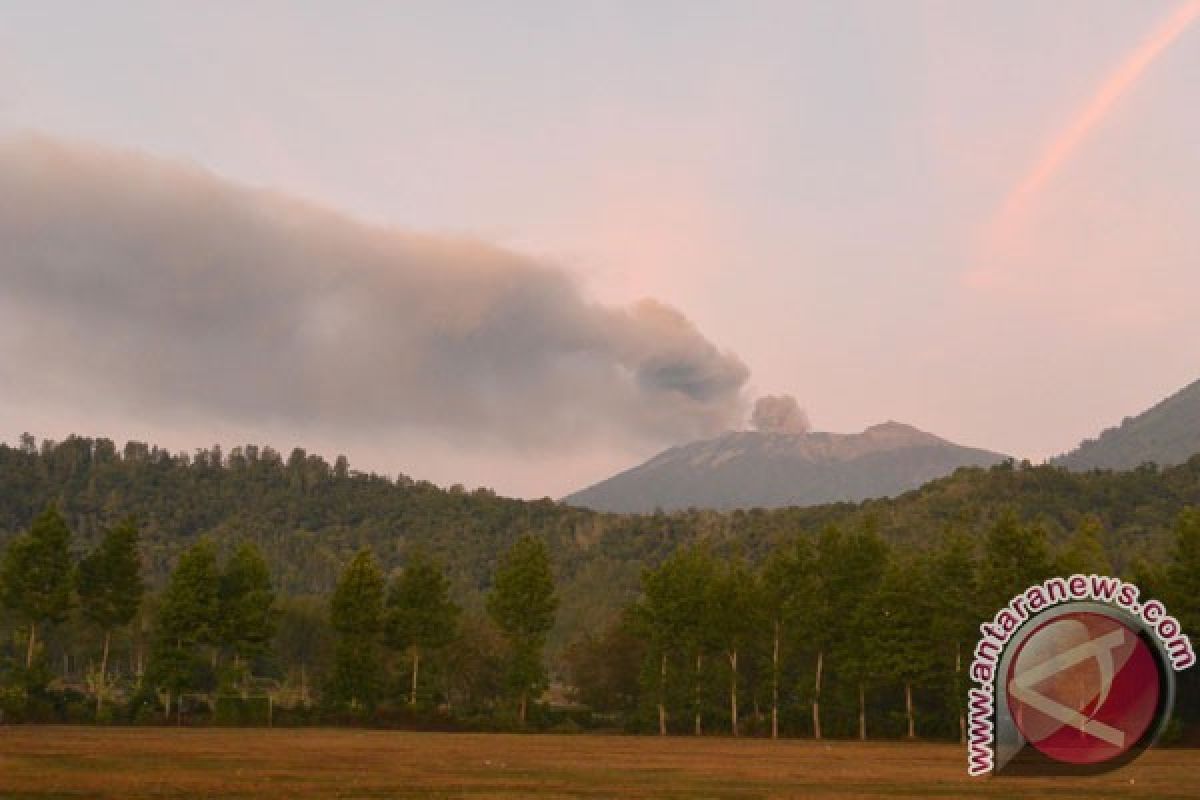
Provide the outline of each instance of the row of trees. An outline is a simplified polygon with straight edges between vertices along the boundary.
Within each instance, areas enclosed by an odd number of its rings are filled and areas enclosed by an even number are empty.
[[[462,634],[458,626],[461,609],[450,597],[449,583],[440,566],[419,550],[412,556],[396,580],[389,585],[374,555],[368,549],[359,552],[342,574],[331,599],[331,619],[337,638],[329,701],[353,709],[373,709],[382,698],[386,684],[386,650],[405,655],[409,680],[408,705],[417,707],[422,657],[441,653]],[[558,602],[547,550],[540,540],[524,536],[509,550],[499,566],[486,601],[486,612],[503,638],[505,647],[504,686],[516,701],[518,724],[525,725],[530,702],[547,684],[544,650]]]
[[[72,534],[57,509],[51,508],[35,519],[29,531],[10,542],[0,563],[0,601],[27,626],[24,668],[27,674],[33,672],[39,627],[61,622],[76,602],[84,621],[102,634],[103,646],[98,669],[94,676],[97,713],[101,711],[107,691],[109,656],[113,632],[129,624],[137,613],[144,590],[138,549],[138,533],[132,521],[126,521],[108,531],[99,545],[76,564],[72,563],[69,547]]]
[[[38,630],[61,623],[75,610],[84,626],[99,632],[102,642],[98,665],[85,673],[100,718],[109,692],[109,658],[113,636],[128,628],[141,611],[145,594],[138,528],[130,518],[106,531],[98,545],[76,562],[71,555],[71,533],[59,511],[52,506],[36,518],[28,531],[9,542],[0,565],[0,599],[25,630],[24,666],[19,677],[25,691],[45,689],[46,673],[37,662]],[[167,693],[166,708],[170,709],[170,698],[197,684],[197,661],[205,654],[210,675],[221,675],[222,685],[238,687],[249,677],[249,661],[265,653],[274,633],[274,597],[268,566],[255,545],[241,544],[220,567],[213,543],[203,540],[183,553],[158,603],[144,685]]]
[[[254,544],[243,543],[220,565],[216,547],[209,540],[202,540],[184,552],[161,597],[154,623],[149,663],[140,687],[166,693],[165,705],[169,712],[173,696],[182,714],[184,692],[213,689],[245,692],[254,660],[266,654],[276,629],[275,596],[266,562]]]
[[[111,718],[122,708],[133,718],[150,707],[183,714],[186,696],[250,698],[267,679],[273,687],[297,688],[302,707],[310,705],[310,684],[322,719],[377,719],[389,709],[449,722],[480,713],[524,726],[555,673],[604,724],[664,734],[726,730],[730,735],[962,736],[966,668],[980,623],[1017,592],[1054,574],[1111,573],[1099,521],[1086,518],[1066,542],[1054,547],[1044,529],[1006,513],[996,519],[981,542],[952,527],[924,546],[890,544],[873,524],[794,534],[757,559],[721,554],[705,544],[682,547],[643,572],[639,594],[610,625],[579,633],[563,653],[546,652],[560,600],[551,557],[541,538],[522,536],[501,556],[478,605],[456,593],[442,565],[419,547],[410,551],[401,569],[386,571],[370,548],[361,549],[341,570],[332,594],[312,599],[277,595],[267,560],[247,541],[224,549],[204,538],[184,550],[161,590],[146,591],[137,525],[128,519],[108,530],[88,552],[73,556],[71,531],[53,507],[6,546],[0,565],[0,596],[12,635],[0,645],[8,709],[18,693],[27,699],[70,688],[72,652],[95,718]],[[1125,574],[1165,601],[1187,630],[1200,630],[1200,511],[1189,509],[1178,516],[1168,557],[1156,566],[1136,564]],[[1197,699],[1186,673],[1179,700],[1185,716],[1195,718]],[[109,649],[115,641],[128,658],[114,681]],[[46,642],[63,655],[63,670],[52,675]]]
[[[76,623],[96,629],[103,642],[97,666],[86,671],[88,690],[94,697],[97,718],[101,718],[109,689],[109,654],[113,635],[128,631],[146,604],[153,607],[145,669],[139,659],[126,677],[133,705],[157,695],[169,716],[173,704],[182,718],[186,694],[240,693],[244,698],[253,686],[256,670],[279,674],[278,634],[281,612],[266,561],[254,543],[242,542],[223,561],[213,541],[203,538],[182,553],[163,590],[146,602],[137,526],[129,519],[105,532],[99,544],[76,562],[71,555],[71,534],[60,513],[53,506],[37,517],[29,530],[9,542],[0,565],[0,600],[16,618],[24,643],[23,667],[8,671],[25,694],[45,692],[50,676],[38,645],[38,631],[76,617]],[[400,574],[389,583],[372,551],[363,548],[345,567],[330,598],[326,616],[297,620],[307,631],[293,631],[291,645],[306,635],[331,633],[333,657],[320,694],[325,707],[359,714],[372,712],[387,698],[394,655],[402,655],[408,679],[407,703],[417,707],[423,657],[441,654],[465,634],[459,624],[462,608],[450,597],[450,583],[440,565],[421,550],[414,551]],[[519,724],[525,724],[529,704],[547,685],[544,650],[558,603],[548,552],[541,540],[524,536],[510,549],[498,567],[486,604],[487,615],[503,639],[504,683],[514,701]],[[445,703],[446,691],[424,693],[427,703]]]
[[[573,645],[566,656],[574,682],[590,705],[640,718],[662,734],[690,730],[699,736],[709,722],[721,722],[737,737],[746,723],[774,737],[785,732],[823,737],[828,728],[822,705],[833,689],[835,734],[867,738],[872,717],[891,735],[964,736],[965,671],[983,619],[988,619],[1020,590],[1054,575],[1112,574],[1096,520],[1086,520],[1064,546],[1052,549],[1044,530],[1006,513],[997,520],[980,546],[960,532],[949,530],[930,548],[890,547],[873,526],[847,531],[830,526],[814,538],[800,536],[771,552],[759,565],[719,558],[703,545],[681,550],[644,575],[642,595],[611,629]],[[1167,601],[1187,629],[1200,630],[1200,511],[1190,510],[1179,515],[1171,557],[1161,569],[1139,563],[1132,575],[1144,588]],[[1195,707],[1195,697],[1182,692],[1183,703]],[[614,655],[623,648],[637,653],[631,658]]]

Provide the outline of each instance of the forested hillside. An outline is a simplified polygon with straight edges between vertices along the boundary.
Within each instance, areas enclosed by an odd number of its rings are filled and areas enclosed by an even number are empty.
[[[1053,463],[1074,470],[1107,469],[1131,469],[1145,463],[1153,463],[1163,466],[1180,464],[1200,452],[1200,381],[1196,381],[1148,410],[1134,417],[1126,417],[1119,426],[1105,430],[1095,439],[1085,440],[1073,451],[1055,459]]]
[[[268,447],[213,448],[185,456],[135,442],[119,448],[109,440],[72,437],[58,444],[25,438],[15,447],[0,444],[0,547],[50,503],[57,503],[74,534],[73,548],[80,553],[94,545],[102,528],[132,514],[140,524],[149,585],[160,588],[182,549],[206,534],[226,553],[241,540],[254,541],[266,556],[275,585],[284,596],[329,593],[343,565],[363,546],[370,546],[387,572],[402,566],[406,552],[418,544],[446,566],[455,596],[468,608],[478,607],[500,556],[525,532],[546,542],[561,589],[562,605],[551,641],[552,650],[605,623],[635,595],[642,569],[660,563],[681,545],[705,540],[719,553],[738,552],[753,560],[794,533],[815,534],[830,523],[858,525],[870,518],[886,540],[923,546],[949,526],[979,538],[1003,510],[1013,509],[1021,520],[1040,522],[1053,543],[1061,543],[1089,513],[1101,520],[1103,541],[1116,570],[1127,571],[1135,556],[1161,557],[1172,524],[1180,509],[1200,502],[1200,457],[1174,468],[1076,474],[1054,467],[1006,464],[988,469],[965,469],[898,498],[802,508],[729,512],[693,511],[638,516],[596,513],[545,501],[503,499],[486,490],[443,489],[426,482],[354,472],[342,457],[332,463],[298,449],[285,457]]]
[[[285,460],[267,447],[201,451],[186,457],[141,445],[75,438],[39,446],[26,436],[17,448],[0,446],[0,713],[27,720],[161,720],[171,713],[200,720],[260,722],[276,701],[291,723],[340,722],[429,725],[516,726],[552,724],[568,699],[583,701],[586,722],[644,731],[856,736],[955,736],[961,719],[962,659],[978,634],[978,623],[1028,584],[1058,573],[1121,573],[1170,603],[1187,629],[1200,624],[1195,600],[1200,517],[1200,457],[1173,469],[1083,473],[1008,463],[989,469],[966,469],[894,500],[769,511],[612,515],[354,472],[296,450]],[[1198,710],[1190,677],[1180,712],[1190,722]],[[553,683],[564,696],[542,695]]]

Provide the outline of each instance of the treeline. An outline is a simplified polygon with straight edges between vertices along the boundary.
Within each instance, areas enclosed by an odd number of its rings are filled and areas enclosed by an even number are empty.
[[[1003,513],[980,542],[950,527],[928,547],[889,543],[874,524],[795,531],[756,562],[700,544],[683,547],[642,573],[637,595],[607,627],[577,631],[561,658],[547,658],[546,644],[560,604],[551,555],[541,538],[522,535],[498,560],[480,609],[464,609],[455,599],[444,566],[420,548],[411,550],[401,568],[386,571],[368,547],[345,563],[329,596],[290,599],[275,592],[266,560],[251,541],[223,549],[205,537],[184,550],[161,590],[146,591],[137,525],[130,519],[103,531],[97,545],[76,558],[67,522],[53,506],[7,544],[0,562],[0,593],[8,634],[0,647],[0,709],[8,720],[133,721],[255,723],[331,723],[504,728],[589,725],[660,734],[960,738],[966,673],[979,625],[1017,592],[1052,575],[1115,572],[1104,549],[1102,524],[1089,517],[1059,546],[1043,527]],[[1177,516],[1165,560],[1138,564],[1123,574],[1165,602],[1187,631],[1200,630],[1200,510],[1187,509]],[[1181,719],[1196,722],[1200,689],[1186,672],[1178,699]]]
[[[572,683],[589,707],[615,715],[636,730],[700,735],[713,729],[733,735],[962,738],[968,669],[981,624],[1024,588],[1056,575],[1117,575],[1102,545],[1103,529],[1098,519],[1088,518],[1057,548],[1041,525],[1021,523],[1014,513],[1002,514],[979,543],[954,528],[944,530],[928,548],[889,544],[872,524],[850,529],[830,525],[814,536],[801,534],[772,550],[760,564],[716,556],[704,545],[681,549],[644,575],[640,596],[613,626],[596,635],[586,635],[567,650],[565,660]],[[1155,565],[1138,561],[1124,575],[1164,601],[1187,629],[1200,632],[1200,511],[1188,508],[1177,517],[1167,559]],[[1176,708],[1182,719],[1195,723],[1200,715],[1200,682],[1185,672]]]
[[[187,708],[207,721],[272,723],[276,706],[300,722],[372,721],[379,708],[398,705],[397,674],[405,671],[407,723],[451,722],[460,702],[502,724],[510,704],[516,726],[528,723],[528,710],[547,686],[544,649],[558,603],[548,552],[541,540],[522,536],[500,561],[486,603],[487,621],[463,625],[442,567],[417,549],[394,579],[388,580],[371,551],[363,548],[342,571],[332,594],[317,608],[295,608],[277,598],[265,559],[254,543],[241,542],[223,559],[212,539],[202,539],[183,552],[162,591],[146,596],[137,525],[131,518],[104,532],[97,546],[76,561],[70,551],[71,534],[60,511],[51,506],[34,520],[29,530],[10,540],[0,559],[0,599],[12,625],[0,651],[0,721],[168,721],[173,711],[181,725]],[[463,653],[481,653],[493,673],[484,684]],[[435,656],[437,679],[420,681],[423,658]],[[127,658],[120,666],[110,664],[115,635]],[[63,656],[61,672],[55,669],[52,650]]]

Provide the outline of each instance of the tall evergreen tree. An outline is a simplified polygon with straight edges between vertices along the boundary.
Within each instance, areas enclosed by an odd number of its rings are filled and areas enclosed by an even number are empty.
[[[822,530],[817,540],[815,558],[815,571],[818,578],[812,609],[814,622],[813,644],[816,651],[811,708],[813,735],[818,740],[823,738],[821,703],[825,672],[825,658],[828,651],[837,644],[837,635],[846,613],[845,589],[839,575],[839,565],[842,560],[845,546],[845,535],[836,525],[829,525]]]
[[[843,620],[841,630],[835,635],[832,650],[838,660],[839,673],[856,681],[858,700],[858,735],[861,741],[867,738],[867,691],[887,669],[883,643],[878,640],[884,625],[881,588],[888,569],[890,550],[873,523],[869,522],[865,527],[842,540],[843,547],[833,572],[826,581],[837,618]]]
[[[771,719],[771,738],[779,738],[779,691],[785,655],[785,640],[790,643],[801,641],[813,633],[814,609],[817,582],[812,547],[808,539],[798,535],[788,544],[773,550],[762,569],[761,602],[766,621],[770,626]]]
[[[862,643],[876,654],[875,664],[885,677],[903,683],[907,738],[916,738],[916,717],[913,690],[931,683],[936,673],[939,641],[933,633],[931,623],[934,600],[926,587],[931,587],[935,581],[933,560],[925,553],[908,553],[890,562],[880,584],[876,598],[875,634],[870,643]]]
[[[266,652],[276,629],[277,615],[275,607],[275,593],[272,587],[269,569],[258,547],[249,542],[244,542],[233,551],[221,574],[219,584],[219,636],[221,644],[232,652],[234,659],[234,672],[236,680],[241,680],[247,661]]]
[[[741,559],[735,559],[719,570],[710,583],[706,623],[713,642],[726,659],[729,675],[730,733],[736,737],[740,734],[738,700],[740,671],[739,660],[749,647],[761,624],[762,600],[756,578]]]
[[[139,533],[133,519],[127,519],[106,532],[99,546],[80,561],[77,573],[77,588],[83,616],[103,633],[103,645],[96,698],[97,716],[101,712],[107,688],[110,647],[113,632],[130,624],[138,612],[144,592],[140,555],[138,551]]]
[[[1200,644],[1200,508],[1193,507],[1183,510],[1177,517],[1169,560],[1160,573],[1161,596],[1171,614],[1176,617],[1184,633],[1190,637],[1193,648]],[[1182,721],[1195,723],[1200,717],[1200,668],[1193,666],[1179,674],[1179,702],[1176,712]]]
[[[391,646],[408,652],[411,659],[411,678],[409,702],[413,707],[417,704],[419,671],[423,652],[443,647],[454,638],[460,608],[449,598],[449,581],[440,566],[419,549],[410,556],[402,573],[389,590],[387,601],[387,639]]]
[[[70,534],[65,521],[55,506],[51,506],[34,520],[29,531],[13,539],[7,547],[0,569],[0,588],[4,605],[29,624],[25,665],[30,670],[34,660],[38,626],[61,621],[71,605],[72,571],[69,549]]]
[[[380,651],[380,639],[384,625],[385,579],[372,552],[364,547],[342,572],[331,600],[331,623],[337,635],[334,671],[330,687],[333,700],[354,710],[373,708],[378,700],[383,678],[383,668]]]
[[[979,576],[979,591],[981,600],[986,608],[985,615],[989,617],[1010,601],[1012,597],[1035,583],[1042,581],[1054,574],[1055,566],[1051,556],[1045,530],[1038,524],[1022,524],[1011,509],[1001,514],[987,534]]]
[[[1102,542],[1103,526],[1099,519],[1093,515],[1088,515],[1083,518],[1075,532],[1058,554],[1055,561],[1055,570],[1059,575],[1088,574],[1111,575],[1113,571],[1111,563],[1106,553]]]
[[[648,654],[653,663],[647,666],[646,675],[653,675],[651,693],[655,696],[659,736],[665,736],[668,731],[668,717],[667,704],[670,664],[673,653],[680,647],[682,631],[689,622],[689,597],[681,591],[680,579],[684,566],[685,551],[677,551],[656,568],[644,570],[642,577],[642,596],[635,605],[631,617],[637,629],[644,633],[650,644]]]
[[[1171,612],[1179,621],[1184,632],[1190,635],[1193,642],[1200,642],[1200,507],[1184,509],[1178,516],[1175,527],[1174,538],[1169,561],[1165,570],[1165,594]]]
[[[179,710],[182,715],[182,693],[189,688],[198,688],[198,648],[203,646],[214,647],[219,640],[220,630],[219,579],[216,549],[211,540],[201,539],[182,554],[162,596],[158,614],[153,648],[148,672],[151,680],[168,692],[168,714],[172,695],[179,696]]]
[[[702,673],[704,657],[711,647],[713,634],[710,624],[710,604],[713,598],[711,589],[716,571],[715,561],[706,547],[679,549],[656,569],[647,571],[643,577],[643,595],[638,616],[647,630],[654,645],[652,653],[658,663],[647,672],[655,676],[660,735],[666,733],[668,716],[666,708],[669,664],[674,656],[691,675],[691,701],[694,733],[702,733]]]
[[[526,721],[530,696],[545,687],[546,675],[543,654],[546,637],[553,625],[558,603],[554,580],[546,547],[540,539],[527,535],[520,538],[505,555],[496,573],[492,589],[487,597],[487,611],[510,645],[509,684],[517,695],[519,721],[523,725]]]
[[[932,566],[929,576],[931,582],[926,590],[931,602],[929,626],[935,643],[934,650],[940,654],[940,661],[950,676],[946,683],[950,696],[950,704],[957,712],[960,742],[966,740],[965,700],[967,693],[966,669],[984,614],[978,597],[975,543],[957,527],[946,530],[932,555]]]

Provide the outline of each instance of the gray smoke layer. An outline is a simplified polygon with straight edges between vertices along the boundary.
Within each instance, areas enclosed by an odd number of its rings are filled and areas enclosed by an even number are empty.
[[[768,433],[778,433],[801,434],[809,432],[811,426],[806,413],[799,405],[795,398],[790,395],[768,396],[759,397],[752,412],[751,423],[756,430]]]
[[[156,418],[316,423],[363,432],[407,427],[441,431],[449,438],[489,439],[519,446],[559,446],[571,437],[616,435],[672,441],[708,435],[736,421],[747,370],[738,358],[713,346],[679,311],[653,301],[619,309],[590,303],[564,270],[478,241],[425,236],[368,226],[273,193],[240,188],[197,169],[73,144],[27,138],[0,144],[0,384],[31,403],[41,397],[67,398],[82,411],[95,402]]]

